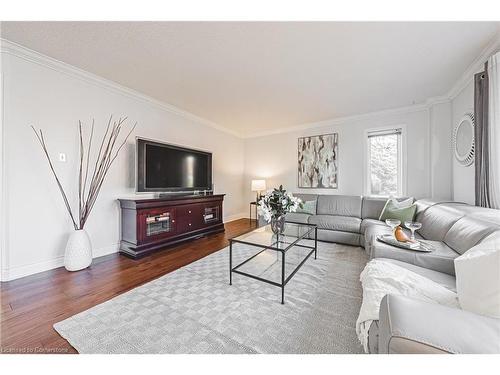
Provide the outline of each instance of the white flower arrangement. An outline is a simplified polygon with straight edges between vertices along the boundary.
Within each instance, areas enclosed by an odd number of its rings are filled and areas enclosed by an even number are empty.
[[[303,206],[301,199],[294,197],[292,193],[286,192],[281,185],[278,189],[269,190],[258,202],[258,210],[267,222],[270,222],[273,217],[278,218],[289,212],[296,212],[298,208],[302,208]]]

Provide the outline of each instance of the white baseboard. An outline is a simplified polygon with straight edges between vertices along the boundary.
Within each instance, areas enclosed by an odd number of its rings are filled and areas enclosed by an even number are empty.
[[[1,276],[1,281],[9,281],[28,276],[53,269],[64,266],[64,257],[62,256],[49,260],[25,265],[2,269]],[[119,244],[118,243],[96,249],[93,249],[93,258],[97,258],[103,256],[118,252],[119,248]],[[224,218],[224,223],[248,217],[248,213],[244,212],[231,215]]]
[[[57,268],[64,266],[64,256],[60,256],[50,260],[38,262],[31,264],[13,267],[6,269],[2,269],[1,275],[2,277],[1,282],[9,281]],[[119,248],[119,244],[114,244],[107,246],[96,249],[93,249],[93,259],[103,256],[118,252]]]
[[[227,223],[231,221],[237,220],[243,218],[248,218],[248,214],[243,212],[240,213],[231,215],[224,217],[224,223]]]

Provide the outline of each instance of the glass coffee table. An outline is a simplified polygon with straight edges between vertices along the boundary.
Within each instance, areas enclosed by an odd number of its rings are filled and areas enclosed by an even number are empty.
[[[232,285],[233,273],[243,275],[281,288],[281,303],[284,304],[284,291],[287,284],[312,254],[317,258],[317,225],[291,222],[287,222],[283,234],[277,235],[272,232],[270,225],[263,226],[245,234],[230,239],[229,263],[230,271],[230,285]],[[243,248],[246,255],[243,256],[243,261],[233,267],[233,252],[239,248]],[[250,249],[257,249],[256,253]],[[312,240],[315,246],[311,245]]]

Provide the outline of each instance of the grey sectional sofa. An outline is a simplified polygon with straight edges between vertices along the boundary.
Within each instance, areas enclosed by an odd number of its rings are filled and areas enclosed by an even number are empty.
[[[356,196],[297,194],[295,195],[306,201],[316,200],[316,210],[315,214],[297,213],[287,214],[286,221],[313,223],[318,226],[318,240],[364,247],[371,258],[380,258],[406,268],[432,280],[456,292],[454,259],[478,243],[500,235],[500,210],[487,209],[456,202],[437,202],[425,199],[416,201],[417,207],[416,220],[424,224],[416,234],[417,238],[428,240],[434,249],[431,253],[422,253],[398,248],[380,242],[376,239],[377,235],[390,233],[390,228],[378,219],[387,199]],[[399,296],[388,295],[382,301],[379,321],[373,323],[369,332],[369,348],[371,353],[500,353],[500,319],[489,318],[461,310],[422,302]]]

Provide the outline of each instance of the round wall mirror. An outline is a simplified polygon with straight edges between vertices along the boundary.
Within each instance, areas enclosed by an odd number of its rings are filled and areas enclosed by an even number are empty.
[[[453,147],[456,160],[463,166],[468,166],[472,164],[474,160],[474,151],[475,147],[474,132],[474,116],[472,112],[467,112],[462,118],[457,125],[454,130],[453,137]]]

